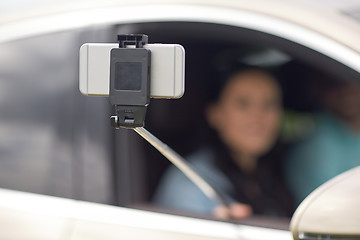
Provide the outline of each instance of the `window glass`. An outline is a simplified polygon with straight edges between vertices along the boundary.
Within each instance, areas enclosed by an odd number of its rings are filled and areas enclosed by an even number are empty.
[[[111,179],[111,171],[109,166],[111,154],[110,150],[110,129],[108,125],[108,115],[109,105],[105,98],[89,99],[82,97],[78,89],[78,56],[81,32],[69,32],[42,36],[6,43],[0,45],[0,113],[0,187],[51,195],[107,203],[113,203]]]

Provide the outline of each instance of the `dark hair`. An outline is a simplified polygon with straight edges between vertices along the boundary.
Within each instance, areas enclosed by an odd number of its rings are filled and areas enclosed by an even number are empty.
[[[257,66],[250,65],[242,63],[238,63],[216,72],[210,80],[211,82],[208,86],[208,97],[207,101],[208,103],[212,103],[216,102],[219,98],[223,90],[233,76],[250,71],[256,71],[263,72],[275,78],[271,72],[267,69]]]
[[[209,146],[214,155],[214,164],[227,178],[230,182],[233,188],[233,192],[230,193],[232,198],[236,201],[241,203],[248,204],[252,207],[253,213],[257,214],[282,217],[291,217],[295,209],[294,199],[285,182],[282,168],[284,159],[285,151],[288,146],[279,140],[277,141],[269,152],[259,157],[256,169],[254,172],[250,173],[244,172],[235,162],[230,153],[231,153],[230,149],[224,143],[215,132]],[[253,197],[247,191],[252,187],[260,189],[259,196]]]
[[[270,151],[258,159],[258,165],[254,173],[247,173],[241,170],[236,164],[230,155],[229,149],[219,140],[217,145],[211,145],[215,160],[215,165],[220,171],[224,173],[227,178],[231,183],[233,187],[232,197],[238,202],[251,205],[254,214],[258,214],[285,217],[291,217],[295,209],[294,200],[285,182],[282,170],[286,145],[279,141],[278,140]],[[259,188],[260,190],[259,195],[254,197],[248,191],[250,187]]]

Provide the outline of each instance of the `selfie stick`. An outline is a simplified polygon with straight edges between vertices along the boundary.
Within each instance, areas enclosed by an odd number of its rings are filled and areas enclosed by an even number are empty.
[[[189,165],[186,160],[144,128],[144,121],[146,112],[146,108],[149,103],[150,96],[149,92],[150,86],[150,76],[149,72],[150,66],[150,51],[143,48],[143,45],[148,44],[148,36],[140,34],[132,34],[128,35],[118,35],[119,45],[119,49],[112,50],[111,57],[110,80],[110,101],[115,107],[116,115],[111,117],[111,125],[117,129],[121,127],[133,129],[142,137],[153,146],[182,172],[210,199],[219,205],[226,205],[225,201],[222,196]],[[124,72],[124,74],[120,71],[130,71],[132,65],[127,66],[128,62],[137,63],[141,70],[141,74]],[[142,84],[124,84],[120,81],[124,81],[117,76],[133,77],[132,81],[138,81]],[[132,87],[141,86],[141,90],[133,91],[138,95],[131,96]],[[131,58],[125,61],[123,56]],[[127,82],[130,80],[126,79]]]
[[[134,128],[135,132],[136,132],[153,146],[182,172],[196,185],[198,186],[205,195],[220,205],[225,205],[224,199],[216,192],[214,188],[199,175],[195,172],[185,159],[157,138],[144,128],[139,126],[138,128]]]

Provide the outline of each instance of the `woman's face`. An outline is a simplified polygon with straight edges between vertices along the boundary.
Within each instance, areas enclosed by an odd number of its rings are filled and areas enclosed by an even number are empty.
[[[280,91],[279,87],[275,80],[269,75],[260,71],[254,70],[250,70],[235,75],[229,79],[219,98],[218,102],[208,108],[207,116],[210,124],[218,133],[220,137],[231,150],[236,153],[246,154],[257,157],[267,152],[272,146],[277,136],[282,113]]]

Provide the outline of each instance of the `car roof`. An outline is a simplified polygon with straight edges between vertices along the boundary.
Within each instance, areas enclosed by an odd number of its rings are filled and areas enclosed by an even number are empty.
[[[333,0],[328,1],[322,0],[313,1],[307,0],[244,0],[240,1],[230,0],[145,0],[121,1],[107,0],[103,1],[79,0],[50,1],[46,2],[37,0],[31,7],[25,5],[0,14],[0,43],[43,34],[102,25],[129,23],[178,21],[183,22],[205,22],[240,26],[277,35],[286,39],[296,42],[298,38],[302,38],[300,43],[325,54],[350,66],[360,72],[360,1],[354,0],[337,1]],[[286,30],[274,25],[275,21],[284,23],[288,25]],[[315,38],[298,37],[310,33],[318,34]],[[324,47],[322,42],[324,38],[333,41]],[[301,28],[308,32],[300,32]],[[342,46],[333,46],[338,44]]]

